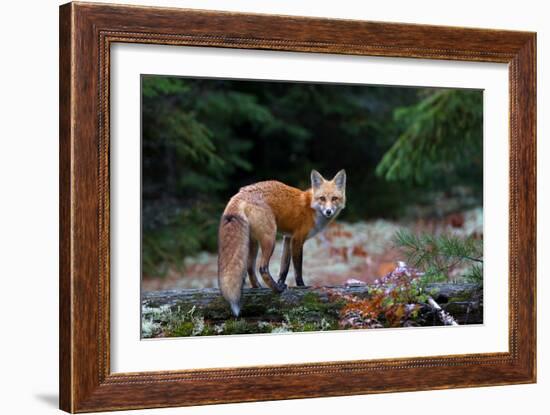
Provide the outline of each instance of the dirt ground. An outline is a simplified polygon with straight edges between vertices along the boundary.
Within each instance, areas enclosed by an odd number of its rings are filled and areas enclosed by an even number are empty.
[[[304,247],[303,271],[304,283],[314,286],[341,285],[350,279],[356,279],[369,283],[393,270],[397,261],[405,260],[392,243],[393,236],[398,229],[406,229],[417,232],[428,232],[436,234],[447,232],[463,236],[483,237],[483,212],[480,207],[461,213],[454,213],[438,220],[422,220],[406,223],[400,223],[380,219],[376,220],[352,223],[337,221],[319,235],[307,241]],[[172,269],[163,277],[149,277],[142,280],[143,291],[195,288],[217,287],[217,257],[215,253],[203,252],[196,256],[185,258],[184,265],[180,270]],[[278,241],[269,267],[273,276],[278,274],[282,248],[281,241]],[[292,267],[286,282],[290,286],[295,285]]]

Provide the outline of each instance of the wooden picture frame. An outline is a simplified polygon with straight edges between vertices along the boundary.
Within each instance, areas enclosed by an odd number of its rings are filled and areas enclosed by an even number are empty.
[[[328,396],[527,383],[536,381],[536,90],[536,33],[343,20],[98,4],[70,3],[60,7],[60,408],[69,412],[83,412]],[[375,360],[293,364],[276,366],[135,373],[110,373],[109,301],[110,232],[109,211],[109,94],[110,46],[116,42],[151,44],[201,46],[340,54],[507,63],[509,67],[510,147],[509,228],[509,352]]]

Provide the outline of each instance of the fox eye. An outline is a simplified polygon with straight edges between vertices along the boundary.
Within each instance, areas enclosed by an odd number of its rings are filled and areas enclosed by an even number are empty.
[[[325,202],[326,200],[325,196],[321,196],[320,198],[319,196],[319,200],[322,202]]]
[[[338,199],[338,197],[332,197],[331,201],[332,199],[332,202],[336,202]]]

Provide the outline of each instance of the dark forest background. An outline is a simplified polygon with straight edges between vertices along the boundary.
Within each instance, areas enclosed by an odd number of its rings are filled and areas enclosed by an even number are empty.
[[[215,252],[218,220],[226,202],[241,186],[266,179],[275,179],[304,189],[309,187],[309,173],[313,167],[330,179],[342,167],[348,172],[348,205],[339,220],[354,222],[375,218],[402,219],[440,213],[429,207],[442,194],[459,201],[448,208],[458,210],[482,204],[483,147],[482,132],[483,94],[476,90],[299,83],[185,78],[142,75],[142,254],[144,275],[162,275],[168,267],[178,266],[184,258],[204,250]]]

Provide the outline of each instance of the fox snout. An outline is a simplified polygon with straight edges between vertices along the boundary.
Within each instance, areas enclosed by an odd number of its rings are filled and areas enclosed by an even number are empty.
[[[328,218],[330,218],[335,212],[335,210],[331,208],[326,208],[322,210],[323,215]]]
[[[342,203],[339,201],[332,202],[328,201],[324,203],[322,202],[317,202],[316,205],[317,209],[323,216],[327,218],[327,219],[337,215],[342,209],[343,207]]]

